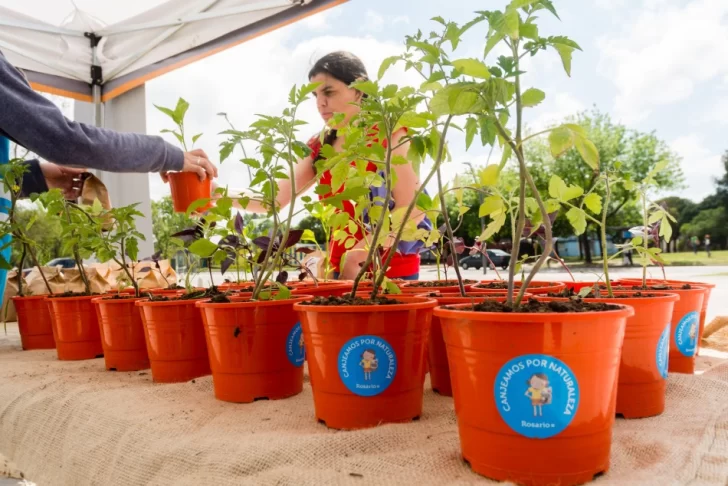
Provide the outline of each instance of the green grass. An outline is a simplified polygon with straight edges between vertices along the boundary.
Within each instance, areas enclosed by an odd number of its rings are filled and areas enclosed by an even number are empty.
[[[668,265],[685,266],[696,265],[694,266],[717,265],[728,265],[728,250],[722,251],[712,251],[710,259],[704,251],[698,253],[697,255],[692,252],[672,253],[665,253],[661,255]]]

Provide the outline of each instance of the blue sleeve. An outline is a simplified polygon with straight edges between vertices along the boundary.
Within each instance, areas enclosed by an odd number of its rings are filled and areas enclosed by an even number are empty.
[[[112,172],[156,172],[181,170],[183,166],[183,151],[164,141],[161,137],[117,132],[68,120],[54,104],[41,95],[32,90],[20,72],[0,54],[0,132],[43,158],[61,165],[72,165]]]
[[[48,191],[48,187],[43,174],[40,168],[40,164],[38,160],[27,160],[26,163],[28,170],[23,175],[20,197],[26,198],[35,193],[39,194]]]

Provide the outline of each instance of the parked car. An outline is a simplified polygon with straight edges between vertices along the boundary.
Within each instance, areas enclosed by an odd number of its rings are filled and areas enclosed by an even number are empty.
[[[483,260],[482,255],[478,254],[474,255],[465,254],[460,256],[458,260],[459,264],[462,269],[466,270],[470,268],[481,269],[483,265]]]
[[[508,268],[511,256],[506,252],[500,249],[487,249],[486,251],[490,260],[494,266],[500,267],[504,270]]]
[[[434,263],[436,262],[436,258],[432,251],[430,250],[425,250],[420,253],[420,264]]]
[[[47,262],[46,267],[54,267],[59,266],[65,269],[71,269],[76,267],[75,259],[68,257],[60,257],[62,258],[57,258]]]

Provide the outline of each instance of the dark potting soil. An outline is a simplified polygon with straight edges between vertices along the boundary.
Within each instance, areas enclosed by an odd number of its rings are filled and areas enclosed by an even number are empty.
[[[458,286],[458,281],[448,281],[436,280],[434,281],[426,281],[412,282],[408,287],[422,287],[426,288],[437,287],[449,287]],[[478,282],[471,280],[463,280],[463,284],[468,285],[473,284]]]
[[[82,297],[86,297],[102,295],[98,293],[76,292],[66,292],[61,294],[56,294],[52,297],[55,298],[63,298]]]
[[[562,291],[557,293],[552,292],[547,294],[548,297],[555,298],[568,298],[572,299],[587,298],[585,299],[594,298],[606,299],[610,298],[606,288],[600,288],[600,294],[596,296],[593,289],[588,295],[582,297],[572,289],[567,288]],[[631,291],[638,290],[638,291],[628,296],[616,296],[613,298],[646,298],[657,297],[657,294],[644,293],[638,289],[628,288],[620,286],[613,286],[612,290],[616,292],[623,291]]]
[[[136,297],[132,295],[114,294],[116,295],[105,297],[104,296],[103,300],[124,300],[133,299]]]
[[[398,301],[385,297],[379,296],[374,299],[359,297],[353,297],[349,294],[344,296],[319,296],[309,301],[302,302],[305,305],[332,306],[365,306],[386,305],[399,304]]]
[[[162,295],[149,295],[149,301],[154,302],[181,301],[185,301],[208,298],[212,298],[218,295],[226,295],[219,291],[217,287],[214,286],[207,289],[188,293],[181,296],[175,296],[171,297]]]
[[[655,285],[652,285],[645,287],[638,285],[631,287],[631,290],[653,290],[658,291],[679,290],[691,290],[692,286],[689,284],[685,284],[679,287],[671,285],[665,284],[659,284]]]
[[[580,299],[565,301],[542,302],[535,299],[531,299],[516,309],[506,303],[489,300],[473,305],[470,310],[477,312],[510,313],[516,312],[521,313],[572,313],[595,312],[621,309],[615,305],[603,303],[592,303],[586,302]],[[446,309],[459,310],[448,306],[445,306]]]
[[[482,283],[475,286],[476,289],[491,289],[508,290],[508,282],[504,281],[492,281],[494,282]]]

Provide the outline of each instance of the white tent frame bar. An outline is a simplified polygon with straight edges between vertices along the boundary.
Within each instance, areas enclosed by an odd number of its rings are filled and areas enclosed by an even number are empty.
[[[297,4],[305,4],[304,0],[269,0],[243,7],[212,12],[203,12],[189,15],[172,20],[135,24],[116,28],[112,27],[103,29],[95,33],[101,37],[106,37],[118,34],[163,27],[180,26],[192,22],[212,19],[239,14],[248,13],[291,6]]]
[[[0,19],[0,26],[19,28],[47,33],[78,37],[84,37],[84,33],[74,30],[66,29],[48,24],[17,21],[12,21]]]

